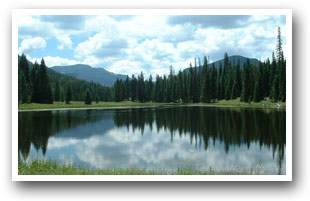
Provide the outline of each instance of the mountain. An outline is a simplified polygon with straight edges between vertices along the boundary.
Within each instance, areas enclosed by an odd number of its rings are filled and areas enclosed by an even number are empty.
[[[238,55],[228,56],[229,62],[231,62],[233,64],[237,64],[239,60],[240,64],[241,69],[242,68],[246,62],[248,58],[246,57],[245,57]],[[216,61],[212,63],[209,64],[209,66],[213,65],[213,63],[214,63],[216,68],[219,68],[220,63],[221,63],[223,67],[224,63],[224,59],[222,59],[217,61]],[[255,64],[257,65],[261,62],[258,59],[254,58],[249,58],[250,62],[250,64]],[[184,69],[184,71],[189,72],[189,68],[185,68],[187,69]]]
[[[125,80],[127,75],[117,74],[115,74],[106,70],[103,68],[94,68],[88,65],[81,64],[77,64],[75,65],[61,66],[57,66],[51,67],[51,69],[57,72],[73,77],[91,82],[91,81],[107,86],[113,86],[114,82],[119,78]]]

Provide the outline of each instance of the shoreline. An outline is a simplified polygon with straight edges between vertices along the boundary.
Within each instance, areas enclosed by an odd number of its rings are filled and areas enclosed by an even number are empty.
[[[284,103],[278,104],[280,103],[274,103],[267,101],[256,103],[244,103],[237,100],[231,101],[222,101],[214,103],[159,103],[149,102],[143,103],[126,101],[124,102],[101,102],[97,104],[95,103],[91,105],[86,105],[82,102],[73,102],[69,105],[61,102],[58,102],[54,104],[38,104],[34,103],[28,104],[19,105],[18,112],[25,112],[46,111],[69,110],[78,110],[95,109],[99,110],[106,109],[120,109],[143,108],[148,108],[171,107],[211,107],[234,108],[249,108],[272,109],[286,109],[286,104]]]

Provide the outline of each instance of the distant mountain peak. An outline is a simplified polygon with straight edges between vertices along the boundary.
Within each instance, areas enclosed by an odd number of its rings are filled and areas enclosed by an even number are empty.
[[[255,64],[257,65],[261,62],[258,59],[254,58],[250,58],[239,55],[233,55],[228,57],[229,63],[230,61],[233,65],[238,63],[238,62],[240,63],[240,67],[243,67],[245,62],[246,62],[248,58],[250,62],[250,64]],[[218,68],[219,68],[220,63],[221,63],[223,67],[224,62],[224,58],[219,60],[212,62],[207,65],[213,65],[214,62],[214,64],[217,69]],[[189,68],[184,69],[185,72],[188,72],[189,70]]]
[[[110,72],[103,68],[98,67],[96,68],[86,64],[73,64],[75,65],[59,66],[55,66],[50,68],[60,73],[80,79],[101,84],[107,86],[113,86],[114,82],[118,79],[122,79],[125,80],[127,76],[128,75],[116,74]]]

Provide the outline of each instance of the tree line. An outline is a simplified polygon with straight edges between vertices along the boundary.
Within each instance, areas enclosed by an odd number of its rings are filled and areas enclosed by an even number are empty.
[[[111,87],[103,86],[97,83],[89,82],[72,77],[64,75],[46,67],[43,57],[39,65],[36,61],[33,65],[29,63],[25,55],[23,54],[19,57],[18,68],[18,97],[19,103],[40,103],[51,104],[55,101],[60,101],[65,102],[69,104],[71,100],[72,101],[85,101],[85,104],[91,104],[93,100],[94,102],[104,101],[113,101],[113,90]]]
[[[268,59],[258,64],[251,64],[248,58],[242,67],[240,62],[235,63],[231,63],[227,53],[224,54],[224,62],[219,64],[217,69],[214,64],[208,64],[207,56],[204,56],[202,65],[199,59],[195,59],[194,66],[190,63],[189,72],[185,71],[180,71],[176,74],[171,65],[169,75],[165,75],[161,76],[157,75],[154,81],[151,75],[146,80],[142,71],[137,77],[134,74],[130,79],[128,75],[125,80],[117,79],[113,87],[103,86],[97,83],[89,82],[63,75],[47,68],[42,57],[40,65],[36,62],[31,69],[24,53],[19,60],[18,70],[19,88],[18,86],[19,102],[24,103],[53,103],[53,101],[64,101],[69,104],[72,101],[85,101],[85,104],[91,104],[94,99],[96,102],[103,101],[134,101],[145,102],[149,101],[158,102],[175,102],[192,103],[203,102],[208,103],[220,100],[229,100],[239,98],[243,102],[258,102],[268,98],[275,102],[279,101],[286,102],[286,60],[283,53],[280,27],[278,30],[276,53],[272,53],[271,61]]]
[[[217,69],[214,63],[209,65],[205,55],[201,66],[200,59],[195,60],[194,67],[190,64],[189,72],[185,71],[180,71],[176,74],[171,66],[169,75],[157,76],[154,82],[152,76],[145,80],[142,72],[137,78],[133,74],[130,80],[128,76],[126,80],[118,79],[114,85],[114,89],[115,101],[122,101],[127,100],[143,102],[151,101],[158,102],[176,102],[191,103],[204,102],[208,103],[220,100],[228,100],[235,99],[239,97],[242,102],[259,102],[267,98],[275,102],[278,101],[286,102],[286,60],[283,54],[280,27],[278,31],[276,54],[272,53],[271,62],[269,58],[263,62],[259,62],[258,66],[251,64],[248,58],[242,69],[239,62],[235,64],[230,62],[227,52],[224,55],[224,60],[223,65],[220,63]]]

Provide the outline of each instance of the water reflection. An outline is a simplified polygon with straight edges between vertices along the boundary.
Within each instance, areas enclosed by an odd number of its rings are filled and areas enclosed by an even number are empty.
[[[193,107],[169,107],[157,109],[130,109],[108,110],[75,110],[40,112],[25,112],[19,113],[19,156],[22,161],[39,157],[51,159],[61,163],[69,162],[77,166],[83,165],[94,168],[121,167],[137,167],[166,169],[173,170],[180,167],[187,168],[205,169],[211,167],[217,170],[222,170],[239,167],[245,169],[251,168],[258,165],[262,165],[264,174],[285,174],[285,110],[235,109],[225,108]]]

